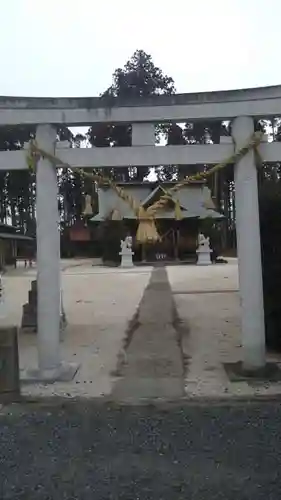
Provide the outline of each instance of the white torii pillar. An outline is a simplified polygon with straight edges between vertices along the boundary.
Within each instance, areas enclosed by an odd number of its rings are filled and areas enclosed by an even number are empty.
[[[49,160],[40,158],[37,165],[36,192],[37,245],[37,254],[38,322],[38,364],[39,370],[43,373],[56,371],[60,365],[60,343],[59,339],[60,325],[60,242],[58,222],[58,209],[57,186],[56,168]],[[56,129],[48,125],[41,125],[37,127],[36,138],[38,146],[49,153],[54,154],[55,150],[56,136]]]
[[[263,292],[260,235],[259,210],[258,195],[257,174],[253,150],[251,150],[235,166],[236,223],[238,254],[240,296],[243,357],[243,368],[248,371],[254,371],[265,367],[265,338]],[[232,124],[232,134],[237,150],[245,145],[250,138],[254,131],[253,119],[249,117],[237,117]]]
[[[78,369],[78,365],[62,363],[60,353],[60,304],[61,300],[60,275],[60,239],[58,213],[58,194],[56,168],[48,159],[40,158],[37,164],[36,191],[37,251],[37,279],[38,301],[37,313],[38,335],[38,370],[29,370],[27,378],[49,381],[62,380],[66,381],[72,379]],[[49,153],[54,154],[56,139],[56,129],[50,125],[38,125],[36,135],[37,146]]]

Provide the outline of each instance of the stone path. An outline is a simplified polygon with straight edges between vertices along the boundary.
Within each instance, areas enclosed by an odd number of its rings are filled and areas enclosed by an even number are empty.
[[[183,366],[182,355],[179,343],[178,335],[174,327],[174,305],[166,270],[162,268],[155,268],[152,273],[151,278],[140,304],[138,318],[138,326],[133,333],[132,338],[127,350],[125,363],[121,369],[121,377],[113,389],[112,399],[128,400],[155,399],[159,398],[172,399],[183,396]]]

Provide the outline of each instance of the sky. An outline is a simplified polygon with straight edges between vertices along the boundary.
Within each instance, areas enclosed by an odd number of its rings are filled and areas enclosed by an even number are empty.
[[[97,96],[111,84],[111,77],[114,70],[123,66],[136,49],[142,49],[152,55],[155,64],[175,80],[177,92],[189,92],[232,89],[281,84],[281,71],[279,41],[281,10],[281,0],[172,0],[108,0],[104,1],[94,0],[1,0],[0,58],[1,63],[0,84],[0,95],[13,96]]]

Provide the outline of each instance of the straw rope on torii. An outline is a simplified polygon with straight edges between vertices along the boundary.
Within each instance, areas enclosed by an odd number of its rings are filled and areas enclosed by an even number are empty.
[[[154,242],[161,239],[156,227],[155,220],[156,213],[164,208],[167,203],[172,200],[172,195],[184,186],[194,181],[203,180],[229,165],[238,161],[251,150],[254,150],[256,157],[256,162],[260,163],[261,159],[257,148],[261,142],[263,137],[262,132],[255,132],[250,139],[248,143],[225,160],[205,171],[186,177],[169,189],[165,189],[165,194],[161,196],[158,200],[147,209],[141,205],[128,193],[111,179],[101,174],[85,172],[83,168],[73,167],[56,156],[49,153],[38,147],[35,140],[30,141],[27,158],[28,168],[35,170],[37,162],[41,157],[47,159],[57,166],[70,169],[79,172],[82,177],[90,179],[100,185],[107,183],[123,201],[127,202],[138,219],[139,223],[136,235],[136,239],[139,243]],[[175,204],[175,214],[177,220],[181,218],[179,201]]]
[[[208,170],[204,172],[199,172],[193,175],[185,177],[185,178],[166,191],[166,194],[160,197],[154,204],[150,206],[147,210],[151,215],[155,214],[157,211],[164,208],[166,203],[168,202],[172,195],[184,186],[191,182],[205,179],[210,176],[229,165],[229,164],[233,164],[240,160],[246,154],[252,149],[256,150],[255,151],[256,157],[256,162],[262,162],[257,148],[261,142],[263,137],[263,132],[255,132],[248,143],[230,156],[227,159],[212,167]]]

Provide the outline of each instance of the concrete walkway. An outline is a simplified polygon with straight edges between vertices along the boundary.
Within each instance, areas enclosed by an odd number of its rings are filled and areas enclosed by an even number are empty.
[[[172,399],[178,398],[184,395],[183,378],[183,366],[182,355],[176,330],[173,325],[174,321],[174,308],[172,295],[165,268],[155,268],[152,273],[150,281],[146,289],[140,305],[138,317],[138,327],[134,332],[127,350],[125,363],[121,369],[121,377],[113,389],[112,398],[119,400],[128,400],[155,399],[159,398]]]

